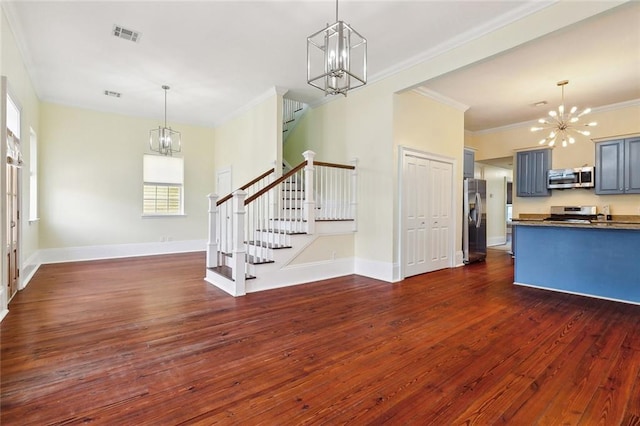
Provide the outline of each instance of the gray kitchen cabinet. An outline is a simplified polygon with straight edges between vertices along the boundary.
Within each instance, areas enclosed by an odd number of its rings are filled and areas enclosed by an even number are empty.
[[[595,166],[596,180],[595,193],[599,195],[616,194],[640,194],[640,137],[635,138],[611,140],[596,143],[596,162]]]
[[[539,149],[541,150],[523,151],[516,153],[516,176],[517,180],[516,185],[516,195],[519,197],[535,197],[550,196],[551,192],[547,187],[547,173],[551,166],[551,149]]]
[[[474,178],[475,151],[468,149],[464,149],[463,168],[463,178]]]

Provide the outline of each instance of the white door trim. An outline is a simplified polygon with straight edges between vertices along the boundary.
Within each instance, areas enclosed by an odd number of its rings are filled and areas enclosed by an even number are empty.
[[[451,164],[452,167],[451,186],[454,193],[451,198],[451,228],[450,254],[449,252],[450,263],[449,267],[455,267],[456,251],[456,242],[457,228],[459,225],[456,220],[458,204],[456,201],[458,197],[458,188],[455,177],[457,176],[457,161],[455,158],[427,152],[404,146],[398,146],[398,154],[398,224],[397,249],[398,267],[399,275],[398,280],[405,280],[404,225],[404,216],[405,212],[404,201],[404,188],[403,167],[405,156],[415,156],[426,159]]]

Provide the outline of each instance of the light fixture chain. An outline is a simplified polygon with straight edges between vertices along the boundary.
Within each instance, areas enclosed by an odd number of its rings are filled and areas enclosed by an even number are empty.
[[[167,110],[168,96],[167,92],[170,88],[168,85],[161,86],[164,91],[164,128],[160,124],[156,129],[152,129],[149,133],[149,147],[151,151],[157,152],[161,155],[172,156],[174,153],[181,152],[181,135],[179,131],[175,131],[167,126]]]
[[[336,20],[334,21],[338,22],[339,21],[338,16],[338,0],[336,0]]]

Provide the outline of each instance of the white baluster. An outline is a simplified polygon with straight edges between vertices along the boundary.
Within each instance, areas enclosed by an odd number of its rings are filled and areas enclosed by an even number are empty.
[[[316,153],[312,151],[306,151],[302,154],[307,162],[307,164],[304,169],[304,207],[303,211],[304,217],[307,222],[307,233],[312,235],[315,231],[316,217],[315,218],[316,205],[313,193],[313,174],[314,170],[313,163]]]
[[[244,203],[246,196],[246,192],[242,190],[238,190],[233,193],[233,214],[234,218],[233,241],[232,264],[232,278],[235,282],[235,292],[234,296],[246,295],[245,280],[245,270],[246,250],[244,242],[245,232],[245,216],[246,212]]]
[[[216,228],[218,221],[218,210],[217,205],[218,195],[213,193],[208,195],[209,203],[209,211],[208,209],[209,217],[209,228],[206,257],[206,268],[218,267],[217,255],[219,251],[216,233]]]
[[[351,199],[351,208],[350,214],[352,219],[354,219],[354,231],[357,230],[357,182],[358,160],[359,159],[355,158],[349,162],[354,168],[351,173],[350,193]]]

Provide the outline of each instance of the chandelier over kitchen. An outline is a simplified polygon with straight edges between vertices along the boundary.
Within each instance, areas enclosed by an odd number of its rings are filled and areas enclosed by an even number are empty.
[[[175,153],[181,152],[181,136],[180,132],[172,130],[170,127],[167,127],[167,90],[171,89],[168,85],[163,85],[162,88],[165,92],[164,117],[164,125],[165,126],[150,130],[149,145],[151,151],[155,151],[162,155],[171,156]]]
[[[578,108],[574,105],[567,113],[565,109],[564,98],[564,86],[568,84],[569,80],[564,80],[557,83],[562,89],[562,101],[557,111],[553,110],[548,113],[550,118],[542,118],[537,121],[543,126],[532,127],[530,131],[535,132],[545,130],[550,130],[550,134],[539,142],[540,146],[546,144],[551,147],[555,145],[557,141],[561,141],[562,147],[566,147],[569,144],[574,144],[575,140],[571,133],[578,133],[586,136],[590,136],[590,131],[576,128],[581,117],[589,113],[592,108],[585,108],[581,113],[576,114]],[[581,125],[587,127],[592,127],[597,125],[596,121]]]
[[[338,0],[336,0],[336,22],[313,34],[307,38],[307,80],[309,84],[320,89],[327,95],[341,94],[346,96],[348,91],[366,84],[367,76],[367,40],[349,25],[338,19]]]

